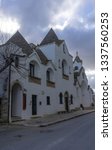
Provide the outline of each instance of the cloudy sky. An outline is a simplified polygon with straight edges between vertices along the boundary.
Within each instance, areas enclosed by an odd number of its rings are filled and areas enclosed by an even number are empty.
[[[94,85],[95,55],[95,4],[94,0],[0,0],[0,28],[1,32],[10,34],[14,34],[18,29],[24,37],[25,37],[28,42],[32,42],[35,44],[39,44],[48,31],[51,27],[53,28],[60,39],[65,39],[66,42],[69,50],[71,54],[75,57],[76,53],[77,50],[83,62],[87,74],[88,76],[89,83],[94,89]]]

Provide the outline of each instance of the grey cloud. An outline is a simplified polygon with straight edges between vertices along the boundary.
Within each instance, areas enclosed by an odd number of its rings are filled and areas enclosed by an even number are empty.
[[[21,30],[20,30],[25,36],[27,40],[32,42],[39,43],[47,32],[48,31],[48,26],[50,23],[52,19],[52,15],[53,13],[58,11],[60,5],[60,8],[62,3],[63,5],[64,0],[60,1],[60,0],[51,1],[53,0],[23,0],[3,0],[2,3],[2,11],[7,15],[14,17],[16,17],[19,21],[21,25]],[[71,21],[74,23],[74,27],[68,26],[62,31],[57,31],[62,38],[66,39],[68,46],[72,52],[73,53],[75,53],[75,51],[79,51],[79,53],[82,57],[87,68],[94,68],[94,63],[95,51],[94,53],[95,48],[94,43],[95,45],[94,36],[94,29],[90,30],[86,30],[84,29],[82,24],[76,20],[75,19]],[[84,0],[86,1],[81,1],[83,2],[80,9],[78,11],[78,16],[84,18],[89,25],[94,23],[94,0]],[[81,28],[76,29],[75,27],[76,23],[79,27],[83,27],[80,29]],[[47,30],[43,30],[43,29],[47,29]],[[90,63],[87,62],[89,61]]]
[[[59,8],[61,8],[61,5],[66,1],[64,0],[15,0],[2,0],[2,2],[1,11],[7,16],[16,17],[21,25],[20,33],[21,32],[29,42],[34,42],[35,44],[39,43],[49,30],[48,27],[49,25],[52,21],[53,14],[58,12]],[[94,69],[95,61],[95,36],[95,32],[94,28],[87,30],[84,29],[83,22],[82,24],[75,18],[74,17],[72,21],[72,25],[70,24],[62,31],[56,30],[56,32],[59,36],[60,38],[65,39],[69,48],[71,53],[75,55],[76,51],[80,52],[79,53],[79,56],[82,58],[86,69]],[[77,15],[80,19],[82,17],[88,24],[89,25],[94,24],[95,17],[94,8],[94,0],[82,0],[82,4],[78,10]],[[80,28],[76,28],[76,24],[78,27],[82,27]]]
[[[49,9],[47,4],[46,1],[42,1],[41,2],[33,0],[29,0],[25,1],[21,0],[12,1],[12,0],[7,1],[5,0],[4,2],[3,9],[5,14],[9,14],[11,16],[16,16],[20,21],[23,28],[25,23],[27,29],[28,26],[28,30],[30,25],[31,25],[31,29],[32,28],[39,24],[39,25],[43,26],[43,24],[48,24],[49,20]],[[47,1],[48,3],[49,1],[49,0]]]
[[[82,30],[78,29],[80,30],[73,28],[67,28],[63,31],[64,32],[58,33],[61,37],[64,37],[67,43],[68,47],[72,53],[72,54],[76,54],[76,50],[77,51],[79,52],[79,56],[81,56],[85,65],[85,66],[88,70],[89,68],[94,69],[95,62],[94,58],[95,60],[95,38],[94,29],[90,30]]]
[[[95,0],[83,0],[83,3],[77,13],[79,17],[81,17],[85,20],[86,20],[87,23],[88,21],[88,24],[94,24],[95,20]]]
[[[21,26],[20,32],[21,31],[29,40],[32,33],[33,34],[36,36],[38,36],[38,32],[42,31],[41,32],[42,35],[42,33],[44,28],[48,28],[48,26],[50,22],[52,19],[52,12],[56,12],[58,8],[57,6],[62,3],[64,2],[59,0],[54,1],[50,0],[23,0],[25,1],[21,0],[3,0],[2,5],[2,11],[5,15],[13,17],[16,17],[18,19]]]

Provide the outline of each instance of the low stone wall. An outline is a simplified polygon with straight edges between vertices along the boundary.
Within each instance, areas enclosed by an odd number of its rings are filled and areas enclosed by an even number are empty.
[[[7,122],[8,118],[8,102],[7,98],[4,97],[0,99],[0,122]]]

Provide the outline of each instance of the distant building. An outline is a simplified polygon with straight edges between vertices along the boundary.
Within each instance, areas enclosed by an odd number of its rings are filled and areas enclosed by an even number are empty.
[[[10,122],[14,119],[28,119],[34,116],[41,116],[61,112],[69,112],[78,109],[85,109],[92,106],[94,103],[93,93],[92,90],[88,84],[88,82],[82,62],[77,53],[75,59],[70,55],[66,44],[64,40],[60,40],[52,29],[50,30],[40,44],[37,47],[33,44],[28,44],[22,35],[17,31],[5,44],[0,46],[1,53],[8,48],[11,54],[14,54],[13,60],[11,64],[11,70],[10,93],[10,100],[8,94],[8,76],[9,70],[7,68],[0,73],[0,118],[6,121],[9,113]],[[25,55],[25,58],[20,57],[14,57],[17,55],[21,55],[21,56]],[[0,69],[5,66],[1,65]],[[0,59],[2,62],[2,56]]]

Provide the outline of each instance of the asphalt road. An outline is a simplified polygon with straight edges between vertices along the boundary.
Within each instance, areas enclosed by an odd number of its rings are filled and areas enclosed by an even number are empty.
[[[15,126],[0,128],[0,150],[95,150],[95,118],[94,113],[91,113],[89,114],[60,123],[47,127],[42,128],[32,127],[25,127]]]

